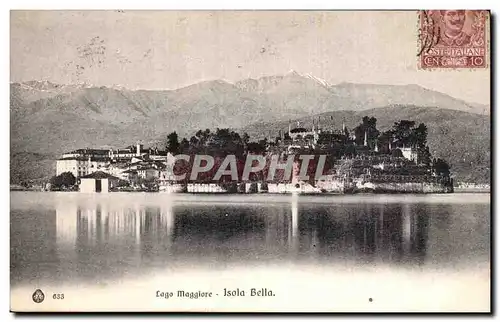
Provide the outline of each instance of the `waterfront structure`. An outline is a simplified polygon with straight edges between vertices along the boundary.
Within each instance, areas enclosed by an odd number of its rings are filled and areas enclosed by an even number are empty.
[[[98,171],[80,178],[79,190],[80,192],[89,193],[99,192],[106,193],[118,183],[119,178],[113,176],[107,173],[100,171]]]

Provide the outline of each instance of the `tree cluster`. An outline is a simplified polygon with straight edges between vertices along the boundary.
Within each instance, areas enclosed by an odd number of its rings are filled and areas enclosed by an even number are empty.
[[[210,129],[202,130],[197,131],[190,139],[183,138],[180,142],[176,132],[170,133],[167,138],[166,150],[174,154],[188,154],[203,153],[222,156],[231,154],[239,156],[249,152],[257,153],[261,153],[265,152],[268,143],[266,138],[255,142],[251,142],[248,133],[240,134],[227,128],[217,128],[215,132],[211,132]]]
[[[57,176],[53,176],[50,180],[51,188],[53,190],[68,189],[73,187],[76,183],[76,179],[74,175],[70,172],[64,172]]]
[[[335,159],[356,156],[358,147],[364,145],[365,137],[370,150],[374,150],[377,145],[379,153],[402,157],[401,151],[396,149],[406,147],[416,149],[419,163],[428,166],[436,163],[438,172],[445,175],[449,175],[449,165],[443,159],[433,160],[427,144],[428,129],[424,123],[416,125],[416,121],[406,120],[396,121],[389,130],[382,132],[377,129],[377,118],[364,116],[361,123],[354,128],[354,139],[346,128],[341,132],[332,132],[324,131],[319,134],[315,153],[332,155]],[[166,147],[167,151],[176,154],[209,154],[215,156],[223,156],[231,154],[238,156],[242,156],[248,153],[265,153],[268,146],[279,147],[280,143],[290,143],[291,139],[285,131],[283,139],[279,136],[269,143],[267,139],[251,142],[248,133],[241,134],[226,128],[217,128],[214,133],[210,129],[199,130],[189,139],[183,138],[180,142],[177,133],[173,132],[168,135]]]

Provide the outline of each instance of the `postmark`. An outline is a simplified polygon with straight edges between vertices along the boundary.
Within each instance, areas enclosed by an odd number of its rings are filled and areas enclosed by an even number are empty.
[[[421,10],[418,14],[419,35],[418,42],[418,57],[420,69],[439,69],[444,68],[448,69],[471,68],[488,68],[488,31],[489,11],[485,10]]]

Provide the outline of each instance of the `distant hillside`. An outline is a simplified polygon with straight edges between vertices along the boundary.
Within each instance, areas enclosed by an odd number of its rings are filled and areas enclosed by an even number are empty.
[[[428,128],[428,144],[433,155],[447,160],[458,180],[478,182],[490,182],[491,171],[490,166],[491,159],[490,144],[490,118],[487,116],[453,110],[411,106],[394,106],[361,111],[341,111],[318,114],[314,116],[315,123],[319,120],[322,129],[341,129],[343,120],[348,129],[352,129],[360,123],[363,116],[377,117],[377,129],[384,131],[390,128],[397,121],[404,120],[413,120],[419,123],[425,123]],[[276,137],[279,130],[287,131],[289,122],[284,121],[280,122],[270,122],[253,124],[240,130],[246,132],[252,137]],[[301,126],[312,127],[313,117],[305,117],[291,121],[292,128],[296,126],[298,121]]]
[[[57,157],[56,155],[24,152],[19,153],[11,153],[10,164],[10,174],[11,176],[10,183],[20,183],[24,181],[31,180],[34,182],[41,183],[47,182],[50,177],[55,174],[56,165],[54,161]]]
[[[139,141],[145,144],[162,144],[167,134],[175,130],[182,136],[189,136],[198,129],[221,127],[242,128],[252,124],[267,122],[277,123],[321,113],[355,113],[342,110],[355,111],[368,110],[384,106],[397,104],[429,107],[430,110],[451,109],[467,111],[472,115],[489,114],[489,107],[478,104],[469,103],[414,85],[404,86],[357,84],[345,84],[333,85],[312,76],[292,72],[285,75],[272,76],[245,80],[232,84],[219,80],[203,82],[175,90],[154,91],[144,90],[129,90],[122,88],[96,87],[88,84],[64,85],[34,81],[11,84],[10,106],[11,136],[11,178],[30,178],[29,171],[17,168],[27,156],[40,155],[57,155],[76,148],[93,147],[125,146]],[[36,169],[45,169],[47,173],[36,175],[40,177],[49,176],[53,171],[48,168],[35,166]],[[12,159],[21,161],[12,163]]]
[[[393,105],[411,105],[427,107],[434,107],[452,109],[481,114],[489,114],[489,106],[462,101],[445,94],[427,89],[417,85],[387,85],[343,83],[332,85],[325,81],[310,75],[302,75],[293,71],[285,75],[277,76],[263,77],[257,80],[251,79],[241,81],[234,84],[239,88],[245,91],[262,95],[266,101],[276,108],[280,108],[285,111],[305,111],[309,114],[340,110],[352,110],[357,111]]]

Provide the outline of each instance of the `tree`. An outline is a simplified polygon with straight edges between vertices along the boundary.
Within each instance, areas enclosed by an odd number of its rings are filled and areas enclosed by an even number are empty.
[[[427,145],[427,129],[426,124],[420,123],[418,127],[413,130],[414,145],[415,145],[417,150],[419,163],[429,166],[431,162],[431,154]]]
[[[196,136],[192,136],[189,141],[189,145],[194,147],[198,146],[199,140]]]
[[[419,148],[418,154],[419,156],[420,163],[426,166],[430,166],[431,162],[431,154],[428,146],[425,146],[425,148]]]
[[[53,188],[60,188],[62,184],[61,177],[59,176],[54,176],[50,179],[50,183]]]
[[[187,152],[188,151],[190,146],[190,142],[185,138],[183,138],[180,143],[180,151],[185,152]]]
[[[174,131],[167,136],[167,143],[166,150],[171,153],[175,155],[176,154],[178,154],[180,146],[177,133]]]
[[[418,127],[414,129],[414,133],[415,143],[419,148],[425,148],[425,147],[427,143],[427,135],[428,131],[426,126],[424,123],[420,123]]]
[[[249,135],[247,134],[249,133],[244,132],[242,136],[242,141],[245,146],[249,144],[248,143],[250,139]]]
[[[74,175],[70,172],[64,172],[57,176],[53,176],[50,180],[51,186],[54,188],[64,188],[62,187],[68,188],[75,185],[76,183],[76,179]]]
[[[346,144],[345,136],[341,134],[329,132],[320,132],[317,143],[322,149],[325,149],[331,153],[335,153],[334,152],[340,156],[344,152]]]
[[[378,140],[379,146],[379,150],[384,153],[388,154],[390,152],[389,149],[389,143],[393,144],[392,143],[392,131],[388,130],[390,131],[385,131],[379,136]]]
[[[414,130],[413,128],[416,122],[412,121],[406,120],[402,120],[394,123],[393,128],[390,132],[398,143],[398,147],[402,145],[406,146],[411,145],[415,143]]]
[[[349,136],[349,131],[347,127],[344,127],[344,131],[343,132],[345,133],[343,133],[345,137],[346,140],[348,140],[350,135]]]
[[[446,161],[442,159],[438,158],[434,163],[434,169],[436,174],[440,176],[444,176],[446,177],[450,175],[450,167]]]
[[[76,181],[76,179],[74,175],[70,172],[65,172],[60,175],[61,176],[61,180],[62,186],[69,187],[75,185]]]
[[[249,142],[247,149],[247,152],[260,154],[261,153],[265,152],[266,148],[257,142]]]
[[[198,145],[201,146],[205,145],[211,135],[210,129],[205,129],[207,130],[198,130],[195,135],[195,136],[198,140]],[[219,130],[218,128],[217,130]]]
[[[355,141],[357,145],[364,145],[365,132],[366,134],[369,146],[373,146],[373,142],[377,139],[380,134],[376,127],[377,119],[373,117],[364,116],[362,119],[362,123],[360,124],[354,129],[356,137]]]
[[[265,151],[267,146],[268,142],[267,138],[265,138],[260,140],[259,140],[258,144],[259,144],[261,151]]]

